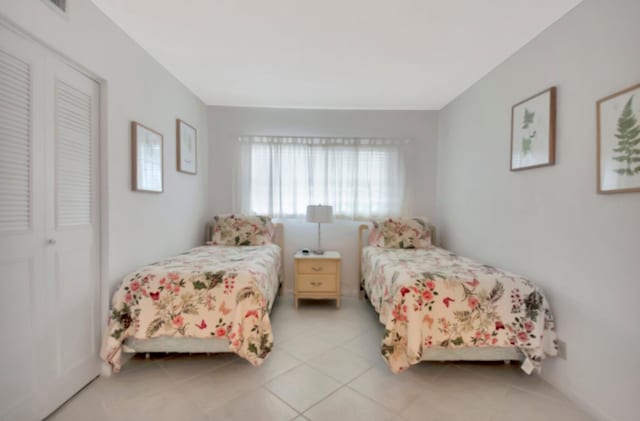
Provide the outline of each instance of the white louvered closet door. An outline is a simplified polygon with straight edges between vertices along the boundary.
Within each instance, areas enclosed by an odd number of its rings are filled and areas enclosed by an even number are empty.
[[[52,52],[0,25],[0,331],[4,338],[0,347],[0,420],[36,420],[44,418],[99,374],[99,250],[98,84],[58,59]]]
[[[36,337],[42,332],[40,321],[46,316],[44,312],[46,305],[42,292],[45,277],[44,236],[44,118],[42,96],[44,92],[43,64],[38,50],[35,46],[0,27],[0,331],[3,337],[0,353],[0,420],[37,419],[39,414],[37,404],[41,399],[40,378],[37,361]]]
[[[98,112],[99,88],[97,83],[80,72],[50,56],[47,65],[47,109],[51,110],[45,144],[46,178],[46,241],[47,293],[49,300],[49,315],[44,336],[54,358],[45,377],[50,381],[44,410],[51,412],[95,377],[99,368],[99,270],[98,155],[99,119]]]

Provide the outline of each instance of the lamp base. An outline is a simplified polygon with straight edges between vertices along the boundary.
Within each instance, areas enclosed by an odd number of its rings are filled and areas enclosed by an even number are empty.
[[[324,250],[316,249],[318,250],[312,250],[312,253],[318,255],[323,255],[325,253]]]

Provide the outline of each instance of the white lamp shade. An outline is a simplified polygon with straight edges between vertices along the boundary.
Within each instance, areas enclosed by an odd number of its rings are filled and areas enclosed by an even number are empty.
[[[324,205],[308,205],[306,215],[306,221],[316,223],[331,223],[333,219],[333,210],[332,206]]]

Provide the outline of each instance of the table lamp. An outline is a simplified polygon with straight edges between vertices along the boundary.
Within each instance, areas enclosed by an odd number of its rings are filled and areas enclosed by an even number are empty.
[[[306,215],[306,222],[318,223],[318,242],[317,249],[312,251],[316,254],[322,255],[324,252],[321,247],[321,223],[331,223],[333,219],[333,210],[332,206],[324,205],[308,205]]]

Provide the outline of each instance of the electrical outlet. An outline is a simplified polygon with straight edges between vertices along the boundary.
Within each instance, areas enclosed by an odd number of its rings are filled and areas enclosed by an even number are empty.
[[[557,343],[558,348],[558,352],[557,357],[562,359],[565,360],[567,359],[567,353],[566,342],[562,341],[563,340],[558,340]]]

